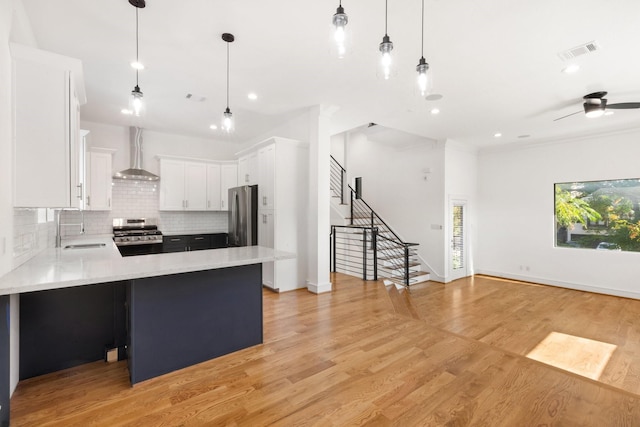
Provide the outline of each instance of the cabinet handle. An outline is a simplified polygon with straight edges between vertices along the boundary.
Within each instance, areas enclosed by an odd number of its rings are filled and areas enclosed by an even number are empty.
[[[181,240],[180,238],[171,238],[170,241],[175,242],[177,242]]]
[[[207,204],[207,208],[210,208],[211,203],[210,202],[208,199]]]
[[[111,207],[111,198],[108,198],[108,207]]]
[[[83,195],[83,185],[81,182],[77,187],[79,191],[79,194],[77,196],[78,199],[82,200],[84,196]]]
[[[267,205],[267,197],[265,196],[263,196],[263,205]]]
[[[245,182],[249,182],[249,174],[245,174]]]
[[[90,206],[90,196],[87,196],[87,206]]]
[[[265,214],[261,215],[263,216],[263,224],[266,224],[267,222],[267,215]]]
[[[224,208],[224,200],[221,200],[221,207]]]
[[[195,237],[194,240],[204,240],[204,237]]]

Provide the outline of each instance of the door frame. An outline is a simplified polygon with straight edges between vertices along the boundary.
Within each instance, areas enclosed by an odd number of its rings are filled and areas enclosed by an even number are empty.
[[[451,196],[448,203],[447,234],[447,238],[446,242],[447,246],[447,282],[457,280],[472,275],[469,228],[469,201],[467,197],[461,196]],[[464,267],[459,269],[454,270],[452,261],[453,253],[453,216],[454,206],[463,205],[463,251]]]

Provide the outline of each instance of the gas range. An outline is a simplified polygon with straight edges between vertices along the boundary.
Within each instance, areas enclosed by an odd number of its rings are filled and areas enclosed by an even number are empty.
[[[157,219],[153,218],[125,219],[116,217],[113,221],[113,227],[114,241],[117,247],[126,246],[147,245],[162,244],[163,238],[161,231],[158,230],[157,223]]]

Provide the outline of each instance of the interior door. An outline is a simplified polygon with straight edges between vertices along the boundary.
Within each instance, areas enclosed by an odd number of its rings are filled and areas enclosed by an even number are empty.
[[[450,204],[450,240],[449,263],[449,276],[451,280],[455,280],[469,276],[468,259],[467,216],[467,203],[463,200],[452,200]]]

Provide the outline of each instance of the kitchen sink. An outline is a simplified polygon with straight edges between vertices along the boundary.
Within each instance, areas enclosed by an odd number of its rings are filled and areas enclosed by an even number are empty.
[[[64,249],[88,249],[105,247],[107,245],[104,243],[86,243],[84,244],[76,244],[68,245],[64,246]]]

